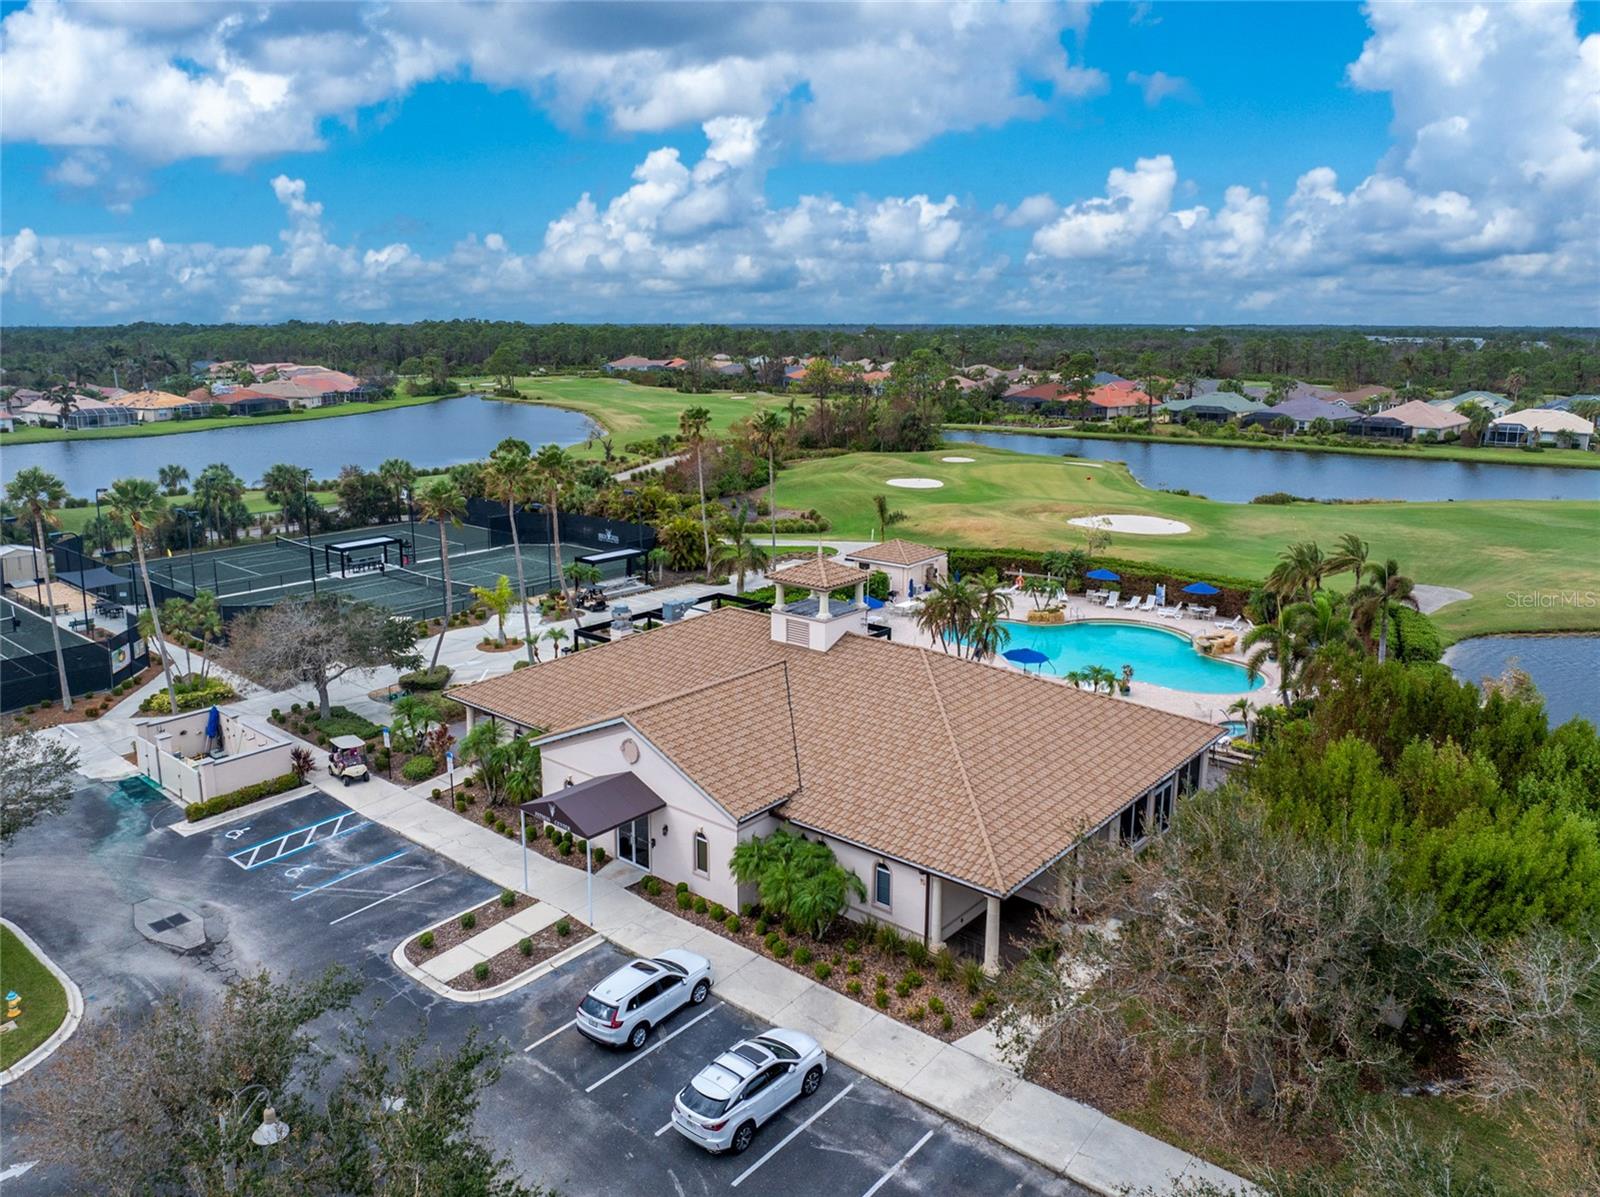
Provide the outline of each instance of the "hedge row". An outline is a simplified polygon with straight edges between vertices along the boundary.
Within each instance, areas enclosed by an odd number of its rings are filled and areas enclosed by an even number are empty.
[[[1395,657],[1407,663],[1438,662],[1442,656],[1443,648],[1436,625],[1427,615],[1403,606],[1391,606],[1390,621],[1390,635]]]
[[[181,685],[174,687],[179,713],[189,712],[235,700],[238,696],[233,688],[220,679],[209,679],[204,685],[185,688]],[[169,714],[171,709],[168,693],[164,687],[155,691],[140,703],[138,711],[144,714]]]
[[[453,672],[449,667],[441,665],[402,674],[399,679],[399,686],[407,692],[441,690],[447,685]]]
[[[216,796],[205,801],[187,804],[185,811],[187,821],[194,822],[253,802],[285,792],[301,784],[298,774],[290,772],[271,779]]]

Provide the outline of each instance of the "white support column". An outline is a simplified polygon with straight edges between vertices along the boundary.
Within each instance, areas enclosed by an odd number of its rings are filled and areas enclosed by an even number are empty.
[[[935,953],[944,947],[942,935],[943,916],[942,909],[942,878],[932,873],[926,874],[928,915],[928,948]]]
[[[830,617],[829,602],[829,596],[830,592],[826,590],[819,590],[815,592],[818,598],[818,618],[825,620]]]
[[[987,896],[986,901],[986,909],[983,969],[992,976],[1000,972],[1000,940],[1001,900],[996,896]]]

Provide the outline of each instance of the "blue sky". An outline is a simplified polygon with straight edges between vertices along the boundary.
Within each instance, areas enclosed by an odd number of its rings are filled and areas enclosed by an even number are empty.
[[[1600,229],[1600,44],[1594,7],[1344,4],[581,6],[134,5],[66,8],[35,2],[0,6],[0,230],[6,322],[101,323],[135,319],[408,319],[454,315],[566,319],[1596,323]]]

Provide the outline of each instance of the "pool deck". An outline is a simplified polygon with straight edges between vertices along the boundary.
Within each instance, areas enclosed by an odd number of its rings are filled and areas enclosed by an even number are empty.
[[[1158,686],[1135,676],[1125,700],[1217,724],[1238,717],[1226,708],[1243,697],[1257,708],[1277,702],[1278,668],[1270,661],[1261,670],[1263,684],[1255,689],[1223,693],[1199,693]],[[1176,619],[1158,618],[1152,613],[1109,609],[1073,595],[1063,603],[1067,613],[1066,625],[1087,621],[1127,623],[1178,632],[1192,638],[1199,633],[1217,631],[1215,621],[1186,617]],[[913,617],[886,608],[895,641],[940,649],[937,639],[919,630]],[[1027,597],[1011,596],[1010,617],[1023,623],[1034,606]],[[1243,666],[1245,655],[1237,650],[1218,658]],[[998,655],[988,663],[1002,668],[1021,669]],[[1046,670],[1027,669],[1047,679],[1070,684]]]

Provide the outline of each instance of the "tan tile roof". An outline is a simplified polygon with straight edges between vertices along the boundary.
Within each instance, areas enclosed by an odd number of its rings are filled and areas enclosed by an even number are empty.
[[[1001,667],[964,661],[937,651],[848,634],[826,653],[772,642],[768,615],[729,608],[451,691],[451,695],[479,709],[552,734],[625,718],[737,818],[783,803],[779,813],[798,823],[986,890],[1006,894],[1216,738],[1214,726]]]
[[[190,405],[197,401],[187,397],[159,391],[148,390],[121,394],[113,400],[117,405],[135,409],[157,409]]]
[[[945,550],[897,538],[847,553],[846,559],[905,566],[915,565],[945,555]]]
[[[1448,430],[1464,426],[1470,422],[1467,417],[1454,412],[1436,408],[1422,401],[1413,400],[1375,414],[1371,419],[1392,420],[1403,424],[1414,429],[1435,430]]]
[[[865,582],[866,574],[858,568],[841,564],[825,557],[819,557],[780,570],[768,575],[769,582],[812,590],[830,590]]]

